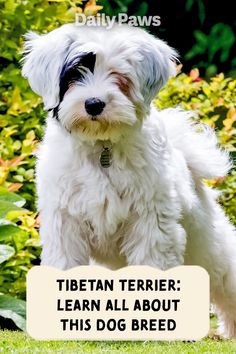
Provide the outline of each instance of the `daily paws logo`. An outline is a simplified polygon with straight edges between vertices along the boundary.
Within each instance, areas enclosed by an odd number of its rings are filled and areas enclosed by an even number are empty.
[[[75,16],[75,22],[77,26],[81,26],[85,25],[93,27],[104,27],[108,30],[112,28],[116,24],[121,25],[126,24],[130,26],[137,27],[145,27],[156,26],[156,27],[161,25],[161,17],[157,15],[155,16],[129,16],[125,13],[120,13],[116,16],[111,17],[103,13],[98,13],[97,16],[87,16],[83,13],[77,13]]]

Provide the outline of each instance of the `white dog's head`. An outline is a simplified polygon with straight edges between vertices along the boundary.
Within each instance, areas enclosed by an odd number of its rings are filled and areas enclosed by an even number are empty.
[[[164,85],[168,78],[175,73],[175,62],[176,52],[161,40],[155,38],[143,30],[126,26],[115,26],[110,30],[100,27],[93,28],[89,27],[80,27],[70,24],[55,30],[48,34],[40,36],[31,32],[26,36],[25,53],[23,71],[23,75],[28,78],[31,88],[38,94],[42,96],[46,110],[52,111],[53,115],[67,130],[78,133],[86,138],[98,140],[117,140],[129,128],[139,124],[149,111],[151,102],[160,88]]]

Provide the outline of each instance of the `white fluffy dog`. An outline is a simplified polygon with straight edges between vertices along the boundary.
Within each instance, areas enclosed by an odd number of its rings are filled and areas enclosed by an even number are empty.
[[[163,270],[183,264],[201,265],[209,272],[211,280],[211,296],[222,322],[222,333],[229,337],[236,337],[236,235],[233,227],[216,201],[217,194],[205,185],[202,180],[226,175],[230,167],[228,155],[218,147],[216,137],[211,129],[193,123],[190,113],[175,109],[157,110],[150,104],[158,91],[175,71],[175,51],[162,41],[155,38],[141,29],[117,26],[112,29],[81,27],[69,24],[42,36],[32,33],[27,36],[23,72],[34,91],[43,97],[45,107],[49,112],[44,139],[38,155],[37,172],[38,207],[41,214],[42,264],[54,266],[63,269],[89,264],[90,257],[114,269],[128,265],[150,265]]]

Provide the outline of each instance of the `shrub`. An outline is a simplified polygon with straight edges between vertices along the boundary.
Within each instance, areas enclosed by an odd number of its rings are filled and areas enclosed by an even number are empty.
[[[26,274],[32,265],[35,259],[39,258],[40,249],[38,233],[37,231],[38,227],[37,219],[35,213],[23,208],[25,201],[23,198],[14,193],[8,192],[5,188],[0,188],[0,294],[7,294],[19,297],[17,298],[25,299],[25,282]]]

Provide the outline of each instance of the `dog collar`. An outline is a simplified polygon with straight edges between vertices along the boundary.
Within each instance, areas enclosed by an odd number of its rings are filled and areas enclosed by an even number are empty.
[[[100,163],[103,168],[109,168],[111,166],[112,162],[112,146],[111,142],[107,141],[103,143],[103,149],[100,156]]]

